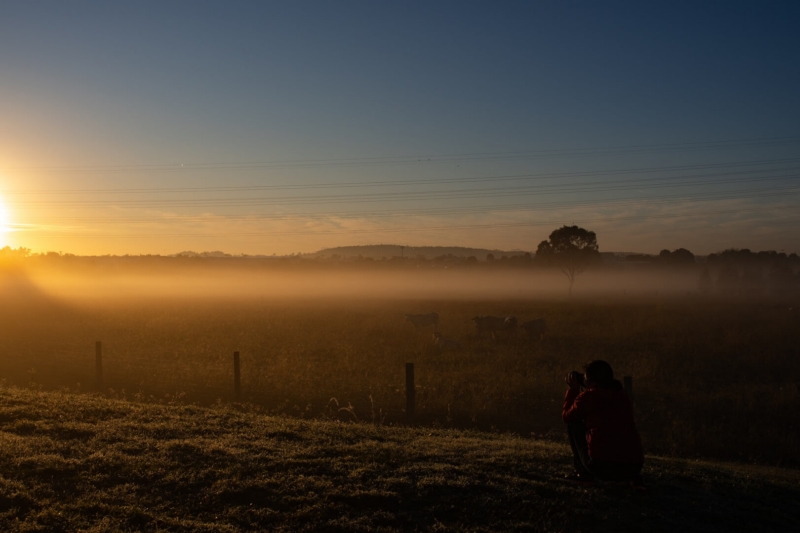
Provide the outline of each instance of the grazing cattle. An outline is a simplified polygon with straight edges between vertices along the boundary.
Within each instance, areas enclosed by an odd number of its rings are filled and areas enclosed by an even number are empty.
[[[460,350],[462,347],[461,343],[457,340],[445,338],[441,333],[437,332],[433,334],[434,344],[441,349],[445,350],[447,349]]]
[[[433,325],[435,331],[438,329],[439,321],[439,315],[435,312],[425,314],[405,314],[406,322],[412,323],[416,329]]]
[[[510,334],[514,332],[517,326],[517,319],[513,316],[508,316],[504,318],[491,316],[477,316],[472,319],[476,323],[476,328],[479,334],[485,331],[490,332],[493,339],[496,339],[496,331],[508,331]]]
[[[519,326],[526,331],[528,335],[531,340],[539,340],[543,339],[544,334],[547,330],[547,326],[545,318],[540,318],[528,321]]]

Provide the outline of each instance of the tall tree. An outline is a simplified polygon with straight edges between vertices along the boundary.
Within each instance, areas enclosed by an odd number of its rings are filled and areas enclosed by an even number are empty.
[[[537,262],[557,266],[569,280],[569,295],[571,296],[575,278],[584,271],[587,266],[600,261],[596,233],[580,227],[566,225],[550,233],[549,240],[542,241],[537,248],[536,258]]]

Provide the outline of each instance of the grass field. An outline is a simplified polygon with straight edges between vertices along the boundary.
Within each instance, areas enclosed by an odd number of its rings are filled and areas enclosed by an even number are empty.
[[[800,474],[793,470],[672,459],[648,456],[646,466],[647,495],[621,485],[581,486],[562,480],[570,470],[570,457],[566,446],[541,440],[482,432],[420,428],[416,429],[265,416],[233,403],[208,408],[162,405],[56,392],[48,393],[0,386],[0,530],[13,531],[410,531],[789,531],[800,519]]]
[[[357,420],[386,425],[404,423],[404,362],[416,363],[418,424],[432,428],[480,429],[564,441],[560,407],[564,392],[563,375],[594,358],[608,359],[618,374],[634,376],[636,418],[647,452],[675,457],[724,459],[787,466],[800,465],[800,446],[795,413],[800,412],[800,323],[786,301],[714,300],[691,295],[576,298],[572,301],[549,298],[460,299],[270,298],[257,295],[248,298],[110,297],[87,300],[55,299],[25,291],[6,297],[0,315],[0,375],[10,384],[47,390],[92,391],[94,384],[94,341],[104,341],[105,396],[127,400],[206,405],[232,400],[232,353],[239,350],[242,360],[243,400],[266,413],[313,419]],[[476,337],[471,317],[484,314],[516,315],[521,321],[545,316],[550,329],[542,343],[501,336],[497,341]],[[415,332],[402,315],[432,311],[440,313],[444,335],[462,340],[464,350],[441,352],[432,344],[430,331]]]

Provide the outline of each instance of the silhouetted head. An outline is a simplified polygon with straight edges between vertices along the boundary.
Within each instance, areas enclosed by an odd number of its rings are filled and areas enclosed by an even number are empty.
[[[608,362],[601,360],[595,360],[584,365],[584,371],[586,387],[588,388],[592,387],[605,388],[611,387],[614,381],[613,370]]]

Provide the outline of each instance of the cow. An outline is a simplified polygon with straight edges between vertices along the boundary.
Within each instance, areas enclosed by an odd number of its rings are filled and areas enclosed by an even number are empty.
[[[460,350],[462,347],[461,343],[457,340],[445,338],[441,333],[435,332],[433,335],[434,344],[438,347],[443,350],[451,349],[456,350]]]
[[[508,316],[504,318],[491,316],[477,316],[472,319],[476,323],[476,328],[479,334],[485,331],[490,331],[492,338],[496,340],[496,331],[508,331],[510,335],[516,330],[517,324],[517,319],[513,316]]]
[[[438,331],[439,319],[439,315],[435,312],[425,314],[405,314],[405,321],[411,323],[417,330],[424,327],[433,326],[435,331]]]
[[[547,329],[546,319],[542,318],[538,318],[533,320],[528,321],[521,324],[520,327],[527,332],[530,339],[533,340],[542,340]]]

